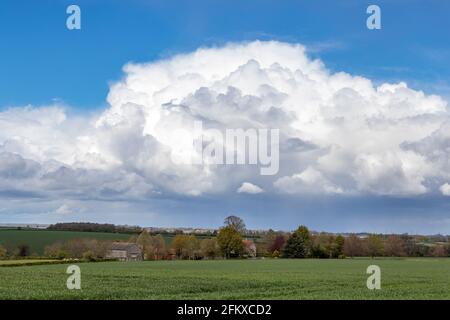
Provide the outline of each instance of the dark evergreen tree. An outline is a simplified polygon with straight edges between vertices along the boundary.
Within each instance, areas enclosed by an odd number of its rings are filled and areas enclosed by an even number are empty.
[[[286,243],[285,247],[283,251],[283,257],[288,258],[305,258],[309,256],[311,243],[310,238],[310,234],[308,228],[304,226],[300,226],[289,238]]]

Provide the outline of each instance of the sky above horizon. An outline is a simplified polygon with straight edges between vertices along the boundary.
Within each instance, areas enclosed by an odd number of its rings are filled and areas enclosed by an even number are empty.
[[[251,229],[268,228],[290,230],[301,224],[320,230],[339,232],[364,231],[371,232],[450,233],[450,118],[448,106],[450,99],[450,78],[449,3],[442,1],[399,0],[391,1],[215,1],[151,1],[137,0],[57,1],[45,0],[37,2],[5,0],[0,5],[0,223],[51,223],[65,221],[88,221],[149,226],[218,227],[229,214],[241,215]],[[276,128],[280,130],[280,170],[275,176],[261,176],[254,166],[184,166],[171,163],[170,156],[182,139],[170,135],[179,128],[189,130],[189,123],[198,120],[222,130],[229,128]],[[381,7],[382,30],[368,30],[366,9],[372,3]],[[71,3],[81,7],[81,30],[68,30],[66,9]]]

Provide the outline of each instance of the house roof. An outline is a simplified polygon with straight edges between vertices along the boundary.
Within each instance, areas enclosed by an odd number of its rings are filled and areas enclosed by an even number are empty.
[[[128,253],[137,254],[141,254],[141,250],[137,244],[133,243],[118,242],[114,242],[111,246],[111,250],[116,250],[127,251]]]

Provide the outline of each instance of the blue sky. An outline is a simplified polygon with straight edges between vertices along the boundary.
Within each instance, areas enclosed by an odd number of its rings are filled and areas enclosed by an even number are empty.
[[[6,1],[0,3],[0,48],[2,55],[0,62],[0,106],[46,104],[58,98],[75,108],[90,109],[104,107],[109,83],[120,78],[122,66],[129,61],[144,62],[179,53],[191,51],[201,46],[215,45],[231,41],[275,39],[312,45],[312,55],[319,57],[333,70],[342,70],[380,80],[409,80],[412,86],[421,88],[431,93],[450,94],[450,64],[446,63],[450,57],[450,43],[448,39],[450,3],[438,0],[425,1],[417,0],[374,1],[349,0],[339,1],[213,1],[175,1],[113,0],[75,1],[82,8],[82,31],[70,31],[65,28],[66,7],[74,1],[45,0],[39,1]],[[382,10],[382,30],[370,31],[365,26],[367,16],[366,9],[369,4],[379,4]]]
[[[81,116],[101,112],[109,107],[106,100],[111,85],[124,78],[123,66],[130,62],[143,63],[169,58],[177,54],[191,52],[200,47],[221,46],[231,42],[270,40],[305,44],[309,58],[319,58],[331,72],[343,71],[370,79],[376,84],[404,81],[413,89],[439,95],[445,100],[450,101],[450,18],[450,3],[442,0],[411,0],[369,1],[353,0],[331,1],[281,1],[251,0],[247,1],[141,0],[80,0],[76,1],[44,0],[39,1],[5,0],[0,3],[0,111],[31,105],[37,107],[58,104],[67,105],[68,113]],[[251,228],[292,229],[302,222],[317,230],[431,233],[450,233],[449,204],[447,198],[435,192],[418,196],[405,195],[323,196],[293,196],[262,194],[251,197],[227,193],[223,196],[187,197],[171,194],[146,201],[100,201],[94,199],[49,197],[46,201],[38,197],[10,196],[21,193],[16,189],[9,190],[0,184],[3,208],[0,212],[0,222],[48,222],[80,220],[148,225],[217,227],[227,214],[243,215]],[[366,8],[371,4],[380,5],[382,12],[382,30],[366,29]],[[81,7],[82,29],[69,31],[66,27],[66,7],[74,3]],[[446,181],[429,177],[425,185],[442,184]],[[55,212],[64,212],[59,217]]]

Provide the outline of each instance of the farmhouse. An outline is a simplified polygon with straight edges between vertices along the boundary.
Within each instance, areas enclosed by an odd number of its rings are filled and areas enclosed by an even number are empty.
[[[143,255],[142,251],[138,245],[133,243],[118,242],[114,242],[111,246],[105,258],[112,259],[117,259],[121,261],[139,261],[143,260]]]

